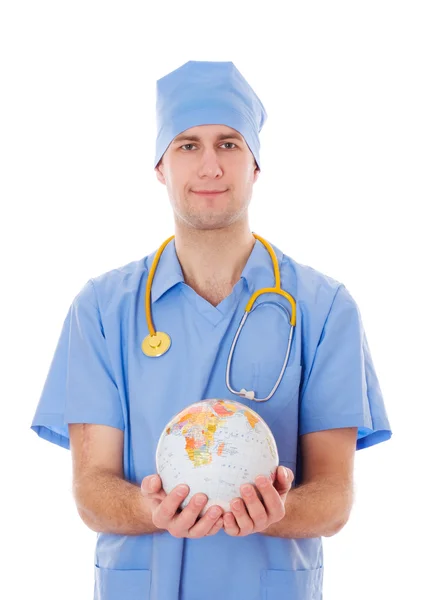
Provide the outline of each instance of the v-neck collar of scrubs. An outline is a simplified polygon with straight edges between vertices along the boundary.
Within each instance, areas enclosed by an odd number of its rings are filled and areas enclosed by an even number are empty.
[[[216,306],[214,306],[198,294],[195,290],[185,283],[182,269],[176,253],[175,240],[173,239],[165,248],[160,258],[152,284],[151,301],[155,303],[169,290],[177,284],[181,284],[181,292],[200,315],[204,317],[214,326],[218,325],[224,317],[236,308],[245,285],[250,295],[257,289],[261,287],[272,287],[274,283],[274,278],[272,262],[268,252],[260,241],[256,240],[239,280],[235,285],[231,293]],[[273,247],[281,265],[283,253]],[[147,261],[149,270],[154,259],[155,253],[152,254]]]

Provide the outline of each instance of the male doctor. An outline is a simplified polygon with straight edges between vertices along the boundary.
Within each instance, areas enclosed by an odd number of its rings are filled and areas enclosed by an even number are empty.
[[[250,230],[248,212],[253,186],[260,174],[259,133],[267,117],[263,104],[232,62],[190,61],[157,81],[157,136],[154,166],[157,178],[166,188],[174,214],[175,236],[158,252],[90,279],[77,294],[68,311],[31,427],[39,436],[72,451],[73,489],[78,511],[85,524],[97,533],[94,570],[95,600],[262,600],[321,600],[324,567],[322,537],[335,535],[346,524],[352,507],[354,452],[389,439],[392,434],[357,304],[343,284],[294,260],[272,244],[279,267],[281,287],[296,300],[296,320],[287,367],[274,396],[261,403],[231,392],[225,378],[229,350],[248,301],[257,290],[275,285],[272,259],[266,247]],[[208,496],[196,492],[183,510],[178,509],[190,490],[183,481],[167,495],[156,472],[155,453],[157,442],[167,422],[183,408],[204,398],[236,399],[259,413],[270,427],[277,444],[280,464],[274,481],[262,477],[243,487],[227,512],[214,505],[200,518]],[[230,378],[235,389],[254,390],[259,399],[269,395],[281,371],[291,325],[278,303],[291,314],[288,298],[271,293],[258,298],[236,346]]]

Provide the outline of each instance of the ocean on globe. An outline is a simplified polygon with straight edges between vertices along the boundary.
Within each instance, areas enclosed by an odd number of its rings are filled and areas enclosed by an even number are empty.
[[[231,510],[230,501],[241,496],[240,485],[247,483],[254,484],[257,475],[264,475],[274,481],[279,461],[276,443],[271,430],[259,414],[245,405],[232,400],[208,399],[191,404],[174,416],[164,429],[159,439],[156,451],[156,467],[162,481],[163,488],[168,495],[179,483],[189,485],[190,491],[180,506],[184,508],[195,493],[205,493],[209,500],[201,512],[201,516],[213,505],[220,505],[226,512]]]

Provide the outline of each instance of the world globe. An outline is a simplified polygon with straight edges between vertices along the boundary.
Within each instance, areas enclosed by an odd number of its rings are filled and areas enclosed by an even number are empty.
[[[247,483],[254,484],[257,475],[264,475],[274,482],[279,461],[276,443],[271,430],[259,414],[245,405],[232,400],[208,399],[191,404],[174,416],[166,426],[160,436],[156,451],[156,466],[164,490],[168,494],[179,484],[189,485],[189,493],[180,505],[181,510],[187,505],[194,494],[203,493],[207,495],[208,501],[201,512],[200,517],[213,505],[218,505],[225,511],[231,511],[230,502],[235,498],[241,496],[240,485]]]

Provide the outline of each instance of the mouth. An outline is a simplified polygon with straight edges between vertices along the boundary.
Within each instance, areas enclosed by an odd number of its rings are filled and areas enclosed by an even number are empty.
[[[218,191],[193,191],[192,189],[192,192],[198,195],[205,196],[212,196],[219,195],[226,192],[228,190]]]

